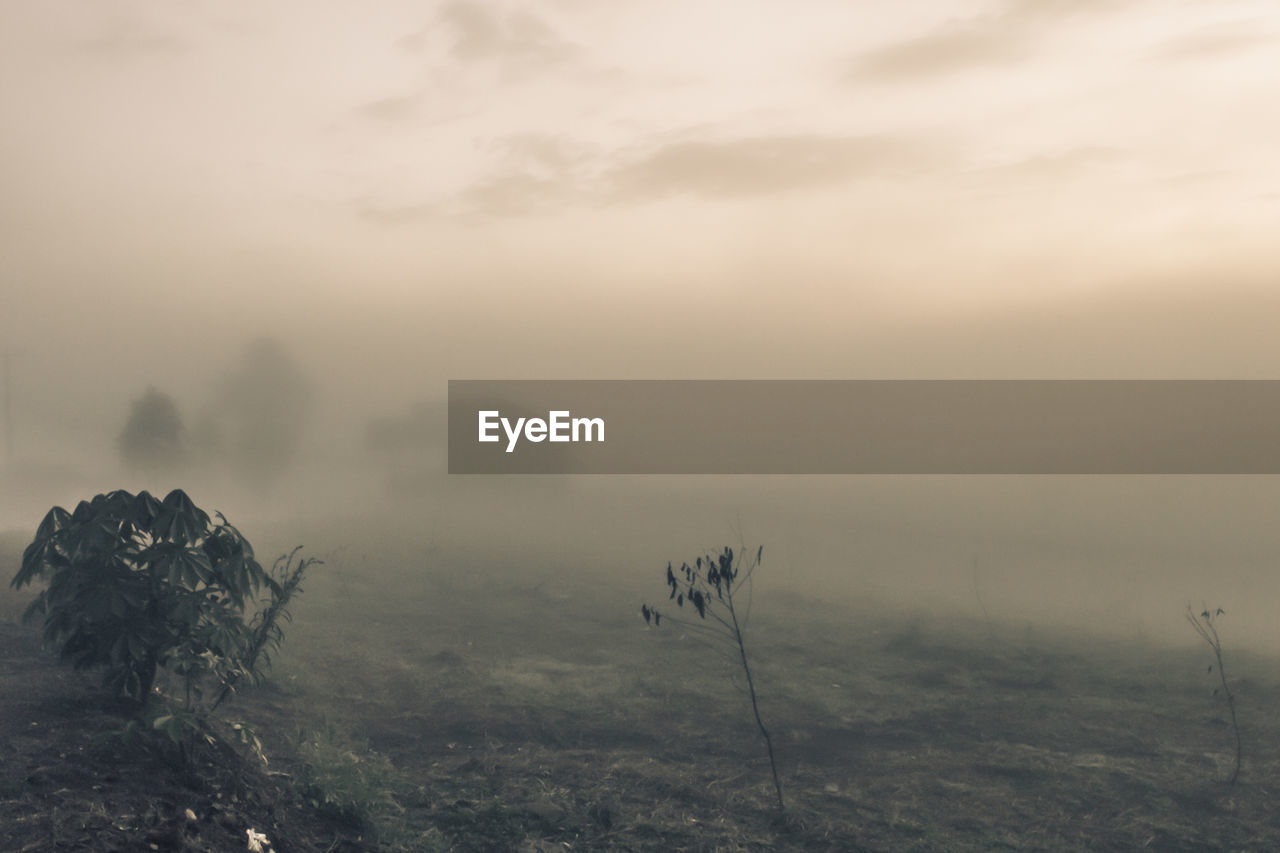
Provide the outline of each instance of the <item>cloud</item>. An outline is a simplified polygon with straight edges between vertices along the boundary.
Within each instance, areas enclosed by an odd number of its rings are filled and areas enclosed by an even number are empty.
[[[546,134],[527,133],[506,136],[494,141],[490,147],[502,157],[503,165],[495,175],[474,184],[452,198],[449,207],[454,214],[466,217],[508,217],[532,215],[590,200],[594,193],[591,180],[586,171],[592,162],[588,149],[561,136]]]
[[[423,97],[419,92],[411,95],[390,97],[375,100],[360,106],[357,111],[364,117],[381,121],[397,121],[414,117],[417,113]]]
[[[1258,30],[1256,24],[1236,24],[1229,26],[1215,27],[1169,40],[1158,47],[1155,52],[1156,58],[1177,61],[1226,58],[1274,42],[1274,37]]]
[[[358,207],[357,216],[376,225],[395,226],[441,218],[443,214],[438,205],[430,203],[407,205],[397,205],[364,203]]]
[[[980,198],[1038,195],[1113,185],[1118,177],[1126,174],[1125,167],[1133,165],[1133,153],[1124,149],[1093,145],[1082,145],[1074,147],[1044,151],[1022,158],[980,165],[957,172],[955,186]]]
[[[536,133],[508,135],[496,141],[493,147],[511,161],[527,169],[564,175],[586,161],[589,155],[585,149],[561,136]]]
[[[883,46],[854,58],[846,75],[848,81],[871,80],[881,82],[893,82],[949,74],[1022,61],[1033,55],[1035,42],[1043,29],[1071,16],[1119,9],[1132,4],[1136,0],[1012,0],[994,15],[954,20],[927,34]]]
[[[493,174],[446,198],[429,203],[392,206],[363,205],[360,216],[385,226],[432,219],[473,220],[528,216],[576,207],[640,203],[681,194],[713,200],[735,199],[820,189],[867,177],[921,172],[938,165],[939,153],[917,140],[883,136],[863,137],[804,135],[752,137],[722,141],[687,140],[665,144],[640,154],[630,151],[603,156],[570,140],[551,135],[524,134],[498,138],[488,147],[501,155],[502,165]]]
[[[1142,0],[1009,0],[1000,16],[1005,23],[1016,25],[1038,25],[1042,23],[1055,23],[1065,18],[1077,15],[1121,11],[1131,7]]]
[[[986,174],[1004,178],[1057,180],[1071,177],[1088,170],[1115,164],[1123,160],[1126,154],[1123,150],[1102,146],[1085,145],[1054,153],[1036,155],[1022,160],[995,166],[982,171]]]
[[[434,23],[401,39],[397,44],[404,49],[418,54],[432,47],[434,33],[443,30],[448,34],[450,58],[463,63],[496,63],[509,70],[527,72],[531,70],[554,68],[575,60],[581,52],[577,45],[561,37],[552,26],[528,10],[520,9],[509,11],[497,9],[485,3],[472,0],[454,0],[443,7]]]
[[[493,219],[526,217],[565,207],[584,198],[582,190],[564,181],[520,172],[507,172],[480,181],[449,197],[428,203],[400,205],[365,205],[358,211],[361,218],[379,225],[394,226],[431,221],[476,222]]]
[[[1028,47],[1025,41],[992,24],[952,24],[935,33],[883,47],[857,58],[848,77],[857,79],[896,80],[944,74],[986,66],[1003,64],[1025,57]]]
[[[587,201],[593,196],[591,185],[582,168],[592,162],[586,149],[562,137],[545,134],[516,134],[495,139],[488,147],[499,156],[501,164],[496,172],[453,195],[432,203],[396,206],[364,206],[360,216],[376,223],[390,225],[433,219],[472,220],[529,216]]]
[[[643,200],[681,193],[709,198],[730,198],[820,188],[888,171],[919,170],[927,157],[918,143],[882,136],[852,137],[810,135],[790,135],[746,138],[719,142],[685,141],[668,144],[638,159],[617,166],[604,176],[609,195],[616,200]]]
[[[533,46],[522,44],[511,44],[497,15],[479,3],[469,2],[451,2],[440,12],[440,19],[453,30],[456,38],[452,50],[453,57],[466,61],[498,57],[512,50],[518,53],[524,52]]]
[[[187,49],[186,43],[172,35],[155,30],[136,20],[124,18],[115,18],[107,22],[96,34],[76,44],[80,51],[89,55],[110,59],[173,55],[181,53]]]
[[[466,217],[503,217],[526,216],[542,212],[574,199],[577,194],[572,186],[560,180],[521,173],[510,173],[481,182],[467,189],[454,198],[452,206],[459,215]]]

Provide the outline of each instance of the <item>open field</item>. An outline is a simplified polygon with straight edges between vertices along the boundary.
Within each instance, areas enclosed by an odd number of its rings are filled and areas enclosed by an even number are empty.
[[[424,537],[387,546],[367,533],[316,523],[294,532],[328,559],[310,578],[269,683],[236,697],[225,716],[247,722],[261,737],[271,763],[263,768],[244,755],[185,775],[154,766],[100,734],[121,726],[124,710],[101,702],[93,678],[59,670],[39,650],[37,628],[15,624],[27,595],[6,591],[0,601],[0,848],[14,851],[243,850],[249,827],[271,835],[276,850],[978,850],[1280,850],[1274,786],[1280,770],[1280,685],[1274,661],[1226,650],[1246,743],[1240,783],[1227,786],[1233,747],[1225,703],[1214,695],[1208,648],[1171,649],[1071,635],[1028,626],[865,606],[851,609],[788,593],[757,594],[748,634],[765,721],[774,735],[790,818],[778,821],[763,747],[752,723],[740,671],[676,627],[647,628],[637,613],[641,598],[665,599],[659,565],[645,578],[612,576],[608,564],[565,566],[502,541],[468,545]],[[0,557],[9,578],[23,537],[7,536]]]

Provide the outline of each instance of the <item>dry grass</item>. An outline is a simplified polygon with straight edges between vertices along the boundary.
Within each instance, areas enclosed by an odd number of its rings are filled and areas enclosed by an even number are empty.
[[[236,699],[234,710],[259,728],[280,772],[302,772],[287,747],[298,725],[322,715],[385,764],[395,806],[379,846],[387,850],[818,850],[967,851],[1280,850],[1271,786],[1280,768],[1280,691],[1269,662],[1237,656],[1233,672],[1246,743],[1244,772],[1235,788],[1222,784],[1234,756],[1224,709],[1205,687],[1200,655],[1042,635],[1033,643],[1023,631],[960,621],[847,613],[799,599],[758,600],[749,633],[765,715],[773,724],[792,820],[776,823],[771,785],[744,695],[725,667],[708,666],[700,654],[679,654],[692,638],[644,627],[631,593],[582,571],[568,579],[554,566],[517,569],[514,563],[443,548],[432,553],[433,567],[332,559],[307,588],[270,684]],[[23,769],[6,760],[0,805],[19,802],[49,824],[56,801],[34,799]],[[300,851],[309,837],[296,817]]]

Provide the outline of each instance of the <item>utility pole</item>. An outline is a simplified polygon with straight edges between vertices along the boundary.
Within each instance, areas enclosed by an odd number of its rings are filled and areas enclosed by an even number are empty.
[[[12,463],[13,457],[12,397],[12,361],[21,352],[8,348],[6,348],[0,352],[0,359],[3,363],[3,421],[5,441],[5,457],[6,463]]]

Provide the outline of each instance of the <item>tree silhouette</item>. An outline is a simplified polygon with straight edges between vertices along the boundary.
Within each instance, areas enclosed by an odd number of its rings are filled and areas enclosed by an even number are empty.
[[[117,441],[121,457],[128,468],[150,474],[172,469],[185,461],[184,426],[176,404],[169,395],[150,386],[143,396],[133,401],[131,413]]]
[[[294,464],[311,410],[312,396],[311,385],[300,367],[276,339],[260,337],[249,344],[232,370],[222,378],[215,397],[215,410],[225,438],[225,449],[233,468],[247,484],[259,490],[268,489]]]

